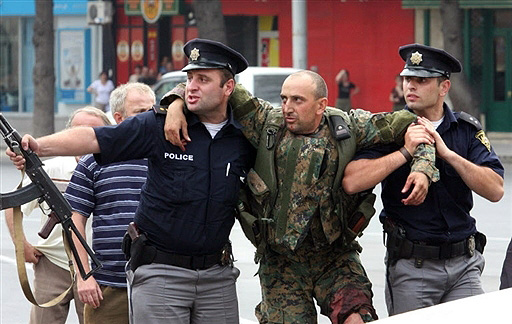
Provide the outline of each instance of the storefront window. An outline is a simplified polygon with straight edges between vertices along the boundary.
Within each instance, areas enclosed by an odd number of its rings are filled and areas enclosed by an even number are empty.
[[[18,86],[18,46],[19,42],[18,23],[18,18],[3,17],[0,20],[0,111],[19,111]]]

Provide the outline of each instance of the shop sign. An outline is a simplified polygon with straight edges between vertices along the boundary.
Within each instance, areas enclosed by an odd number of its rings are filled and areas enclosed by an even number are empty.
[[[157,19],[162,15],[179,15],[179,4],[180,0],[124,0],[125,6],[125,15],[132,15],[143,16],[145,15],[149,17],[154,15],[153,11],[155,7],[161,6],[161,11]],[[146,13],[144,13],[144,8],[145,4],[147,6]]]
[[[152,24],[152,23],[156,23],[160,17],[162,12],[162,0],[141,0],[141,4],[142,14],[143,17],[146,22]]]

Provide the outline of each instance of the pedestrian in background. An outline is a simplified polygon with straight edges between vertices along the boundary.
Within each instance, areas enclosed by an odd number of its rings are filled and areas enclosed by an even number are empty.
[[[403,88],[403,83],[402,76],[400,75],[396,75],[395,80],[395,85],[391,91],[389,97],[390,102],[392,102],[393,106],[392,110],[394,111],[398,111],[399,110],[404,109],[406,102],[404,97]]]
[[[165,65],[165,69],[161,69],[159,73],[158,72],[157,80],[161,80],[161,79],[166,73],[174,71],[173,65],[172,61],[168,61]]]
[[[347,192],[353,193],[371,188],[382,181],[382,196],[383,208],[380,218],[387,236],[386,273],[386,300],[389,316],[482,293],[481,275],[484,268],[483,250],[486,243],[485,235],[477,231],[475,219],[470,215],[473,204],[472,191],[492,202],[498,202],[504,194],[503,181],[504,169],[477,119],[464,112],[453,112],[444,101],[451,87],[450,75],[462,70],[460,62],[450,54],[440,49],[418,44],[412,44],[400,47],[399,52],[406,64],[400,75],[404,78],[403,87],[407,105],[406,109],[419,115],[419,124],[424,126],[435,141],[437,158],[436,165],[440,173],[440,181],[432,183],[422,174],[418,184],[428,189],[423,203],[417,206],[408,205],[403,199],[409,188],[403,184],[411,171],[409,163],[405,163],[404,156],[410,161],[412,153],[405,148],[396,145],[359,152],[345,170],[344,187]]]
[[[138,79],[138,82],[143,83],[150,86],[154,85],[156,82],[156,78],[154,73],[154,69],[150,68],[146,66],[143,66],[141,72],[141,74]]]
[[[95,96],[94,101],[94,106],[103,111],[104,112],[108,112],[110,109],[109,104],[109,100],[111,92],[113,91],[115,87],[112,81],[108,79],[108,74],[104,71],[99,74],[99,79],[95,80],[87,89],[87,91]]]
[[[349,74],[348,70],[342,69],[336,76],[335,80],[337,84],[338,88],[338,96],[336,102],[336,107],[346,112],[353,108],[351,102],[351,98],[359,92],[359,88],[352,82],[350,80]]]
[[[158,74],[164,74],[169,71],[167,71],[167,66],[169,62],[172,64],[172,61],[170,61],[168,56],[163,56],[161,60],[160,64],[158,68]]]
[[[136,65],[134,69],[134,73],[129,76],[129,81],[127,81],[131,83],[135,82],[138,82],[139,77],[141,76],[141,72],[142,68],[140,65]]]

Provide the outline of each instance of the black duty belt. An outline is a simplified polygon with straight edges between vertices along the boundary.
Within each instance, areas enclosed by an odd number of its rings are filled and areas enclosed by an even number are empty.
[[[439,245],[431,245],[420,243],[416,243],[406,239],[405,238],[399,252],[399,258],[403,258],[407,259],[411,258],[422,259],[448,259],[468,254],[473,256],[475,249],[476,249],[482,253],[479,248],[475,247],[475,238],[473,234],[466,239],[458,242],[450,243],[446,243]]]
[[[191,256],[165,252],[157,249],[156,254],[153,260],[153,263],[157,263],[170,265],[189,269],[194,270],[202,270],[207,269],[217,264],[221,264],[222,251],[216,253],[208,255],[198,256]]]

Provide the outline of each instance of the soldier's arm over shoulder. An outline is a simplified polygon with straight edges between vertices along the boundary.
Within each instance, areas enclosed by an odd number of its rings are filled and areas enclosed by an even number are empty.
[[[406,110],[402,110],[392,113],[380,113],[374,114],[368,111],[358,109],[349,111],[352,123],[352,129],[356,137],[356,141],[358,148],[369,147],[378,144],[382,144],[394,142],[399,143],[403,142],[403,137],[408,126],[416,119],[416,115]]]
[[[252,102],[258,98],[254,98],[250,92],[242,85],[237,83],[233,92],[229,100],[229,103],[232,107],[235,118],[241,117],[250,112],[251,110],[256,109],[256,104]]]
[[[409,125],[416,120],[416,115],[406,110],[402,110],[392,113],[381,113],[375,114],[359,109],[350,111],[353,127],[353,131],[356,135],[357,149],[381,144],[396,143],[403,146],[404,141],[403,137]],[[435,165],[435,147],[432,145],[419,144],[414,154],[411,166],[412,172],[424,172],[433,183],[439,179],[439,172]]]
[[[270,103],[265,101],[262,99],[253,96],[244,86],[240,84],[236,84],[235,89],[232,94],[229,100],[229,103],[232,107],[235,119],[239,120],[239,119],[251,117],[255,116],[260,116],[260,119],[265,116],[267,112],[273,108]]]
[[[164,95],[160,101],[160,105],[163,106],[167,106],[171,104],[175,99],[180,98],[184,101],[185,95],[186,83],[181,83],[177,85],[171,90]]]
[[[270,103],[254,96],[241,84],[237,84],[234,91],[229,99],[229,103],[232,109],[234,117],[242,126],[242,131],[247,139],[255,145],[258,145],[259,138],[270,112],[274,109]]]

